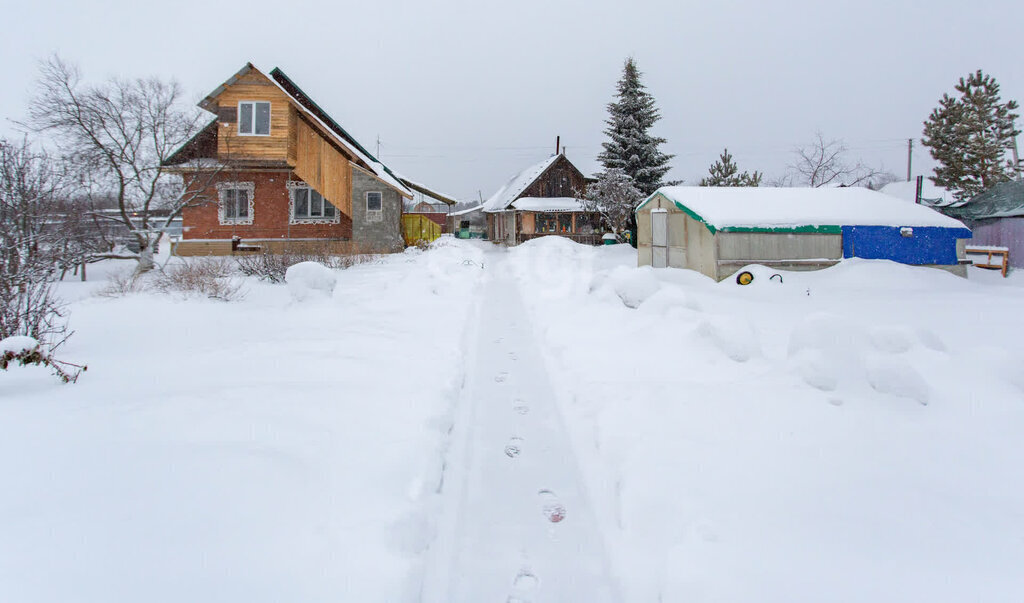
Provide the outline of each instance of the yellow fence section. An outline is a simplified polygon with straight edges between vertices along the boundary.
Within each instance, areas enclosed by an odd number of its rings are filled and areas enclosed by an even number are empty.
[[[402,217],[402,228],[404,240],[407,246],[414,245],[421,241],[432,242],[441,236],[441,226],[424,215],[412,214],[404,214]]]

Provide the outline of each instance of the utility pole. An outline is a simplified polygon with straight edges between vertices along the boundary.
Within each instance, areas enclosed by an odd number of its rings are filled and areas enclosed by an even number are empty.
[[[1014,137],[1011,144],[1012,156],[1014,165],[1015,173],[1015,178],[1013,179],[1020,181],[1022,177],[1020,162],[1018,154],[1018,149],[1016,137]]]
[[[907,171],[907,182],[910,182],[912,178],[912,158],[913,140],[911,137],[908,141]]]

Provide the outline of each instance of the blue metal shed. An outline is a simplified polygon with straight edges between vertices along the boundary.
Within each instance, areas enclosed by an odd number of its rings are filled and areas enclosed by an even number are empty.
[[[844,226],[842,228],[843,258],[886,259],[912,265],[956,265],[959,261],[957,255],[957,239],[967,239],[972,237],[971,231],[963,227],[909,226],[904,227],[884,226]]]

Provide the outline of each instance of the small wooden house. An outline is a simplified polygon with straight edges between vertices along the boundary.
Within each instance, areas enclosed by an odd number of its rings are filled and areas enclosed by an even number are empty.
[[[314,247],[331,253],[392,252],[404,249],[401,227],[403,200],[413,197],[413,191],[353,138],[278,68],[266,75],[249,63],[204,98],[198,105],[215,116],[209,124],[164,163],[180,172],[205,172],[211,174],[204,197],[211,201],[182,210],[182,238],[175,248],[177,255],[227,255],[243,250],[291,250]]]
[[[962,223],[926,207],[912,204],[863,188],[685,187],[662,187],[637,208],[639,265],[693,269],[720,281],[748,264],[760,264],[787,270],[812,270],[831,266],[846,258],[886,259],[907,264],[937,267],[966,277],[965,243],[972,233]]]
[[[487,219],[487,233],[490,240],[515,245],[530,239],[547,235],[560,235],[586,244],[599,244],[603,232],[598,214],[587,210],[581,200],[585,194],[587,179],[561,152],[527,168],[512,178],[483,204],[482,209]]]

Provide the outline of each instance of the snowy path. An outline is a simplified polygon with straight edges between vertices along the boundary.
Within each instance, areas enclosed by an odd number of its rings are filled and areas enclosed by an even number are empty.
[[[587,601],[593,603],[616,600],[601,535],[585,495],[580,476],[533,331],[516,284],[503,265],[503,252],[488,253],[487,278],[478,324],[476,352],[470,365],[463,394],[463,410],[455,429],[462,439],[454,444],[445,476],[447,519],[442,521],[433,575],[428,577],[425,600],[461,602],[498,601]]]

